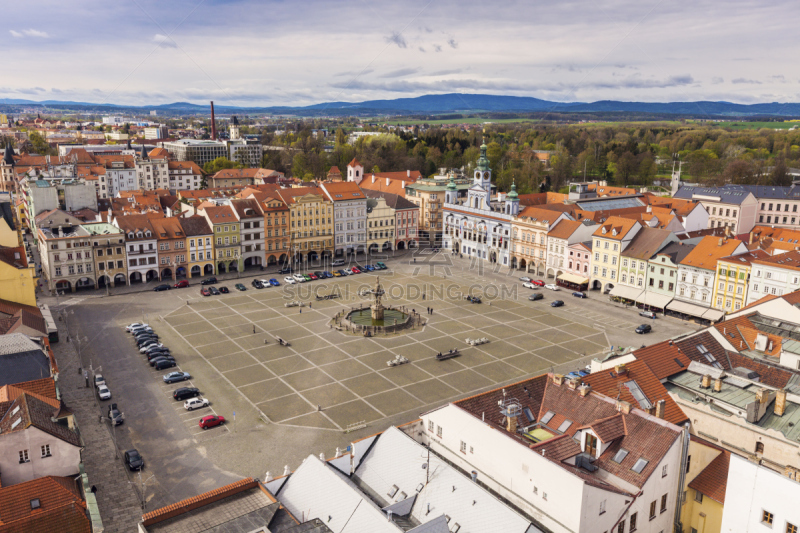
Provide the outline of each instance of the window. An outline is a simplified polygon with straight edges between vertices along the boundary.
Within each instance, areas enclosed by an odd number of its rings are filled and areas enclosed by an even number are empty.
[[[632,470],[638,474],[641,474],[644,469],[647,465],[649,461],[642,458],[639,458],[634,465],[632,469]]]
[[[798,527],[795,525],[787,522],[786,527],[786,533],[798,533]]]
[[[625,522],[623,521],[621,522],[620,522],[617,529],[617,533],[624,533],[625,529]]]
[[[466,454],[466,450],[467,446],[465,442],[461,440],[460,445],[460,449],[461,453]]]
[[[31,509],[37,509],[41,507],[40,501],[41,500],[37,498],[35,499],[31,499],[30,501]]]
[[[51,456],[50,445],[46,444],[41,446],[41,457],[44,458],[49,457]]]
[[[686,469],[686,473],[689,473],[690,469],[691,461],[691,455],[689,455],[687,456]]]
[[[437,437],[441,438],[443,432],[442,427],[437,425],[437,429],[436,431]]]
[[[756,445],[755,450],[756,454],[763,454],[764,452],[764,446],[763,442],[757,442]]]
[[[19,453],[19,463],[21,464],[25,463],[30,462],[28,451],[27,449],[25,450],[20,450]]]
[[[606,500],[602,500],[600,503],[600,507],[599,514],[600,515],[604,514],[606,511]]]
[[[630,525],[629,530],[631,533],[635,531],[636,531],[637,525],[637,517],[638,513],[633,513],[630,517]]]
[[[657,501],[655,500],[651,502],[650,507],[649,519],[651,520],[655,518],[656,516]]]
[[[666,512],[667,508],[667,494],[665,493],[661,498],[661,504],[660,513]]]
[[[699,491],[695,491],[695,498],[694,498],[696,502],[701,503],[703,502],[703,494],[700,492]]]
[[[764,510],[763,512],[762,510],[762,523],[769,525],[773,524],[774,515],[768,511]]]
[[[668,470],[668,465],[664,465],[662,468],[662,478],[667,476]]]
[[[612,460],[618,464],[622,462],[628,454],[629,452],[626,450],[621,448],[615,455]]]

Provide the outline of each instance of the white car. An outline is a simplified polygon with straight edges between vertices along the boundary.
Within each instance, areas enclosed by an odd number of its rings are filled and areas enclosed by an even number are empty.
[[[295,281],[302,283],[306,281],[304,276],[300,274],[294,274],[293,277]]]
[[[522,284],[524,288],[533,289],[537,289],[538,287],[529,281],[527,281]]]
[[[96,388],[98,388],[106,384],[104,378],[101,374],[95,374],[94,377],[94,384]]]
[[[334,260],[331,264],[332,267],[341,266],[345,265],[345,261],[341,259],[336,259],[338,260]]]
[[[265,279],[261,279],[258,281],[262,284],[263,288],[268,288],[272,286],[269,281],[270,280]]]
[[[531,282],[532,280],[531,278],[527,277],[522,277],[518,279],[523,282]]]
[[[135,336],[140,333],[146,332],[148,333],[152,333],[153,331],[152,327],[142,325],[135,328],[131,329],[130,333]]]
[[[102,400],[106,400],[111,399],[111,393],[107,386],[105,385],[100,385],[97,390],[99,398]]]
[[[297,283],[295,279],[291,276],[288,276],[284,278],[284,281],[289,284],[295,284]]]
[[[544,287],[550,290],[554,291],[558,291],[560,290],[558,286],[554,284],[546,284]]]
[[[200,408],[209,406],[209,400],[204,398],[192,398],[184,402],[184,408],[189,411]]]
[[[140,353],[144,353],[148,351],[149,349],[154,348],[160,348],[165,347],[162,343],[155,341],[151,341],[141,346],[143,347],[140,348]]]
[[[353,275],[353,273],[352,269],[348,268],[349,269],[344,269],[344,271],[346,274],[347,275]]]
[[[126,330],[127,332],[131,332],[135,329],[145,327],[149,327],[149,325],[147,324],[137,323],[133,323],[126,326]]]

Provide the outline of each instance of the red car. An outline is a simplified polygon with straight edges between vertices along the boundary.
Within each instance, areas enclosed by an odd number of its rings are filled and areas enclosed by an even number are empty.
[[[316,280],[319,278],[313,273],[309,273],[308,275],[312,280]]]
[[[530,282],[537,286],[543,287],[545,284],[545,282],[541,280],[534,280]]]
[[[202,288],[201,291],[201,295],[204,296],[210,296],[210,290],[206,288]]]
[[[359,268],[355,267],[352,267],[351,269],[353,273],[354,274],[358,274],[362,272]]]
[[[199,427],[205,430],[206,429],[220,425],[225,423],[225,418],[221,416],[209,415],[200,419],[199,423]]]
[[[183,280],[181,281],[180,281],[174,285],[174,288],[185,288],[190,286],[188,280]]]

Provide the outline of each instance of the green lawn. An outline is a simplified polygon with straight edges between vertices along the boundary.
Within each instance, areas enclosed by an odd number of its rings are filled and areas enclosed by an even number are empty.
[[[796,127],[800,128],[800,122],[733,122],[729,123],[721,123],[715,124],[719,127],[741,130],[748,129],[759,129],[763,128],[774,129],[791,129],[792,127]]]
[[[490,119],[478,117],[470,117],[457,119],[437,120],[402,119],[386,120],[382,120],[377,118],[365,119],[364,122],[375,122],[380,124],[401,125],[420,125],[424,124],[433,125],[456,124],[472,124],[495,123],[537,122],[539,121],[538,119],[526,118],[504,119]]]

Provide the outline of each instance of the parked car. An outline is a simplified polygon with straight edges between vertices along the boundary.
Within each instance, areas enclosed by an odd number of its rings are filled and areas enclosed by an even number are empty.
[[[559,291],[561,289],[555,284],[547,284],[543,287],[549,290],[555,291]]]
[[[141,470],[144,465],[143,459],[139,453],[136,449],[132,449],[124,452],[124,461],[126,465],[132,471]]]
[[[532,280],[532,282],[533,284],[541,287],[545,286],[545,282],[542,280]]]
[[[217,278],[215,277],[210,277],[201,281],[201,284],[204,285],[212,285],[217,283]]]
[[[144,330],[137,333],[133,336],[134,340],[136,341],[147,338],[158,338],[158,335],[152,330]]]
[[[209,406],[209,400],[205,398],[192,398],[185,401],[184,404],[184,408],[189,411]]]
[[[202,296],[206,297],[211,295],[211,294],[208,288],[202,288],[200,292]]]
[[[478,304],[482,303],[482,301],[480,297],[471,295],[465,295],[465,300],[469,301],[473,304]]]
[[[176,365],[176,361],[172,355],[164,354],[159,354],[149,358],[149,364],[157,370],[161,369],[157,365],[162,362],[171,362],[172,365],[164,368],[170,368]]]
[[[302,283],[306,281],[305,276],[304,276],[300,274],[295,274],[291,277],[297,282]]]
[[[131,332],[135,329],[150,327],[149,326],[148,324],[138,323],[133,323],[126,326],[126,330],[127,332]]]
[[[338,260],[334,260],[331,264],[331,266],[335,267],[336,266],[341,266],[345,265],[345,261],[342,259],[336,259]]]
[[[288,276],[284,278],[284,282],[285,282],[288,284],[295,284],[298,282],[292,277],[294,276]]]
[[[172,383],[191,379],[191,375],[187,372],[175,371],[163,376],[163,381],[166,383]]]
[[[281,274],[289,274],[292,272],[292,268],[290,267],[283,267],[278,271],[280,275]]]
[[[136,340],[137,346],[140,348],[147,343],[158,342],[159,338],[155,335],[151,335],[153,336],[144,337]]]
[[[194,387],[183,387],[176,389],[173,393],[173,398],[176,400],[184,400],[195,397],[199,395],[199,389]]]
[[[160,351],[155,351],[145,354],[146,357],[151,364],[155,360],[161,358],[169,358],[174,359],[171,353],[167,350],[158,350]]]
[[[116,403],[109,404],[109,406],[107,415],[109,419],[114,426],[122,424],[124,422],[124,418],[122,413],[118,408]]]
[[[572,296],[583,299],[587,298],[586,294],[582,292],[578,291],[572,293]]]
[[[362,273],[362,270],[358,267],[352,267],[351,270],[353,274],[358,274]]]
[[[560,300],[556,300],[550,303],[551,307],[560,307],[564,305],[564,302]]]
[[[235,283],[235,288],[240,291],[245,291],[247,290],[245,286],[243,284],[239,283],[237,283],[236,285]]]
[[[271,285],[268,279],[260,279],[258,280],[257,280],[260,284],[262,288],[269,288]]]
[[[226,420],[223,416],[210,415],[204,417],[200,419],[199,423],[199,427],[205,430],[211,427],[224,424]]]
[[[224,294],[228,294],[230,292],[228,288],[225,286],[223,286],[218,289],[220,293]]]
[[[103,385],[105,385],[105,381],[104,377],[100,374],[95,374],[94,377],[94,385],[97,389],[98,388]]]
[[[649,333],[653,330],[649,324],[642,324],[636,328],[635,332],[638,334],[644,334]]]
[[[654,312],[650,311],[643,310],[639,312],[639,315],[643,317],[654,319],[656,318],[656,314]]]
[[[312,275],[308,274],[303,274],[302,276],[306,282],[309,282],[313,280]]]
[[[539,287],[530,282],[525,282],[521,285],[525,288],[532,289],[538,289]]]
[[[146,325],[141,325],[130,330],[130,333],[135,336],[136,334],[144,332],[151,332],[153,331],[151,327]]]
[[[159,358],[153,366],[155,370],[162,370],[167,368],[171,368],[176,366],[176,362],[171,358]]]
[[[264,287],[260,280],[254,279],[251,283],[252,286],[257,289],[263,289]]]
[[[334,276],[336,277],[340,277],[347,276],[349,275],[347,271],[348,270],[342,269],[339,270],[334,272]]]
[[[543,294],[539,293],[533,293],[535,294],[531,294],[528,298],[530,301],[534,301],[539,300],[544,298]]]
[[[111,399],[111,393],[110,391],[106,385],[100,385],[97,389],[98,395],[101,400],[107,400]]]
[[[150,333],[143,333],[135,337],[134,339],[137,343],[138,344],[148,340],[158,340],[159,336],[153,332],[148,332]]]
[[[154,348],[164,348],[165,346],[156,340],[149,340],[142,344],[140,348],[140,353],[145,353]]]
[[[521,277],[518,279],[523,282],[530,282],[533,280],[529,277],[525,276]]]
[[[188,280],[181,280],[174,285],[174,288],[186,288],[190,286],[190,284]]]
[[[325,278],[332,278],[333,276],[333,274],[329,271],[324,271],[323,274]]]
[[[316,276],[316,279],[324,279],[324,275],[322,271],[315,271],[314,270],[313,275]]]
[[[209,291],[211,294],[212,295],[219,295],[220,293],[219,289],[213,286],[212,285],[209,289]]]
[[[344,273],[342,274],[347,276],[349,275],[353,275],[354,273],[353,269],[347,268],[349,269],[344,269],[339,271]]]
[[[365,269],[369,272],[373,272],[375,269],[375,267],[371,265],[367,264],[369,265],[365,265],[364,268]]]
[[[376,266],[381,270],[384,270],[388,268],[383,262],[376,262]]]
[[[280,284],[278,280],[274,278],[272,278],[269,280],[269,284],[272,286],[280,286]]]

